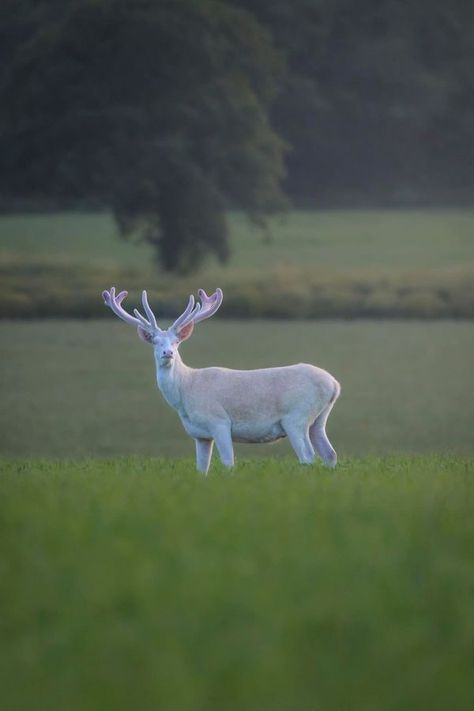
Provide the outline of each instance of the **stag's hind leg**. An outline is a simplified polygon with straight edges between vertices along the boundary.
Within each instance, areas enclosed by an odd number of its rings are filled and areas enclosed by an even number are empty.
[[[337,455],[328,438],[325,429],[327,420],[330,413],[339,394],[339,387],[334,397],[330,403],[323,409],[309,429],[309,435],[312,445],[323,461],[328,466],[334,468],[337,463]]]
[[[306,424],[292,421],[289,419],[287,420],[282,420],[282,426],[285,431],[294,450],[301,464],[313,464],[315,457],[315,452],[309,436],[308,428]]]

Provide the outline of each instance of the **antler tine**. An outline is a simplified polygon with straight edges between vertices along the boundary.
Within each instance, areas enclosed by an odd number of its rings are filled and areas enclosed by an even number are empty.
[[[143,307],[152,327],[156,330],[160,330],[157,323],[156,318],[152,310],[149,305],[147,294],[146,290],[143,290],[142,295],[142,301]]]
[[[195,300],[193,295],[190,295],[187,307],[183,313],[173,324],[171,328],[174,330],[181,328],[190,321],[194,319],[196,314],[200,311],[201,307],[199,303],[195,305]]]
[[[143,327],[150,331],[153,331],[153,327],[144,317],[139,314],[140,318],[132,316],[122,308],[121,303],[129,293],[127,291],[123,291],[116,295],[115,292],[115,287],[111,287],[110,291],[104,290],[102,294],[104,301],[118,317],[131,325]]]
[[[199,314],[193,319],[195,323],[199,322],[210,317],[218,310],[222,303],[223,299],[223,291],[218,287],[215,292],[209,297],[202,288],[198,291],[202,306]]]
[[[154,330],[150,322],[139,312],[137,308],[134,308],[133,312],[134,312],[135,316],[141,323],[144,327],[150,330]]]

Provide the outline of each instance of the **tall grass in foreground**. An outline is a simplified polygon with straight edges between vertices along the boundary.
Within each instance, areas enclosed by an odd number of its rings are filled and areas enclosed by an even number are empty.
[[[206,479],[195,474],[192,461],[136,458],[80,461],[2,460],[0,479],[0,600],[2,612],[1,685],[4,709],[219,709],[302,709],[383,711],[471,709],[474,626],[474,461],[467,458],[428,457],[346,460],[334,471],[297,466],[293,460],[242,462],[231,476],[218,468]]]

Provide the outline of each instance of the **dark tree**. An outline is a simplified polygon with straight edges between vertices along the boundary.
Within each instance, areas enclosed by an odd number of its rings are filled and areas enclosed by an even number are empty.
[[[284,87],[272,109],[272,123],[292,148],[288,156],[286,188],[293,196],[311,198],[318,204],[326,196],[340,205],[351,194],[360,202],[397,195],[408,200],[432,194],[468,198],[474,188],[474,5],[471,0],[413,0],[409,2],[387,0],[267,0],[231,0],[234,5],[251,10],[272,33],[276,44],[287,56],[288,70]]]
[[[160,263],[168,270],[191,270],[210,252],[223,261],[228,255],[225,214],[228,205],[242,207],[253,220],[260,221],[284,204],[280,183],[283,172],[284,145],[268,122],[268,111],[284,74],[284,63],[268,34],[249,13],[216,0],[71,0],[67,2],[21,2],[6,15],[4,34],[11,38],[0,79],[1,192],[8,194],[63,200],[88,198],[112,208],[124,233],[139,232],[157,247]]]

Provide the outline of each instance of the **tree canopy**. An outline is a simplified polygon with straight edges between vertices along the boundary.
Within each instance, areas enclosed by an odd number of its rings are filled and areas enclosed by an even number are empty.
[[[237,206],[259,223],[285,203],[282,188],[295,200],[337,204],[397,201],[414,203],[429,199],[473,201],[474,187],[474,5],[471,0],[394,2],[390,0],[207,0],[4,0],[0,30],[0,196],[52,198],[58,203],[85,199],[113,210],[124,233],[140,233],[156,246],[160,262],[168,270],[191,269],[210,253],[224,261],[228,253],[225,210]]]
[[[270,35],[246,12],[215,0],[85,0],[63,4],[56,14],[48,3],[33,16],[27,13],[28,28],[17,26],[18,43],[2,84],[3,111],[2,130],[4,153],[3,190],[39,196],[90,197],[112,208],[124,232],[139,229],[145,238],[157,246],[162,264],[168,270],[191,269],[209,250],[222,260],[228,255],[224,210],[229,204],[240,206],[257,222],[282,205],[283,198],[279,185],[283,170],[284,144],[268,123],[268,106],[276,94],[284,69],[284,62],[273,46]]]
[[[414,0],[410,2],[386,0],[283,0],[233,0],[234,4],[252,11],[261,23],[272,32],[277,47],[286,53],[288,69],[284,85],[271,111],[272,123],[292,148],[288,156],[286,187],[292,195],[321,203],[326,196],[340,205],[351,193],[356,201],[389,200],[396,196],[408,202],[439,196],[445,201],[474,198],[474,3],[470,0]]]

